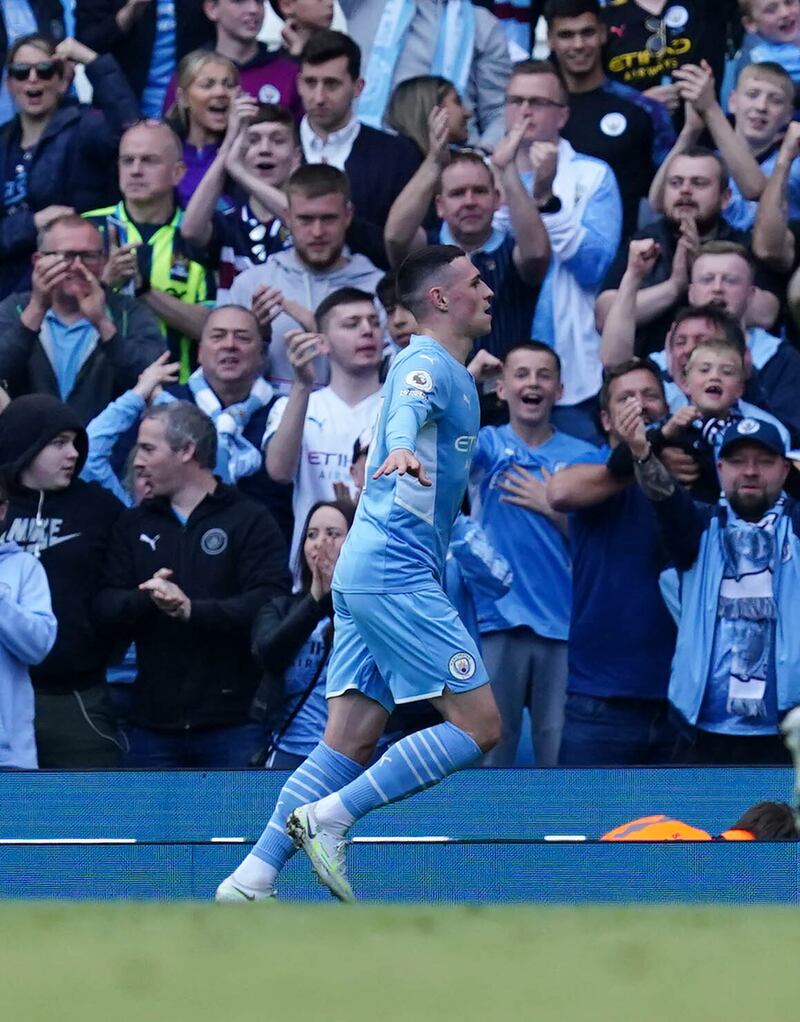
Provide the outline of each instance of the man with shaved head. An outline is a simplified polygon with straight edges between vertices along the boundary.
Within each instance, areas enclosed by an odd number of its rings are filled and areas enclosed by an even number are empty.
[[[158,120],[144,120],[129,128],[122,137],[119,150],[119,186],[124,199],[114,206],[93,210],[84,214],[103,231],[108,260],[103,278],[110,287],[141,297],[161,321],[162,332],[172,353],[181,363],[181,379],[185,381],[196,363],[196,344],[208,313],[205,303],[213,288],[206,269],[191,257],[192,253],[179,232],[184,212],[177,206],[175,190],[185,171],[180,142],[170,126]]]

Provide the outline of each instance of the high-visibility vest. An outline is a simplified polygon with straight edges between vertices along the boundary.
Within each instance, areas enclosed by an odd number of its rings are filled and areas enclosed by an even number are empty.
[[[176,206],[172,219],[154,232],[146,243],[145,266],[152,287],[189,303],[204,304],[209,299],[208,270],[199,263],[189,258],[186,245],[180,233],[183,211]],[[99,228],[105,239],[110,225],[117,227],[120,244],[143,242],[142,237],[121,200],[117,205],[92,210],[82,214]],[[193,368],[193,348],[197,343],[160,320],[162,332],[173,356],[181,363],[180,380],[185,382]]]

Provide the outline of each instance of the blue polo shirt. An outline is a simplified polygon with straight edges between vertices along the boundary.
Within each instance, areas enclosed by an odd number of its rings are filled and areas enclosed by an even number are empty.
[[[97,330],[89,321],[83,318],[70,325],[64,324],[51,309],[45,315],[46,328],[43,333],[44,341],[57,381],[61,398],[66,401],[72,391],[81,368],[93,349],[98,339]],[[50,344],[46,340],[48,332]]]

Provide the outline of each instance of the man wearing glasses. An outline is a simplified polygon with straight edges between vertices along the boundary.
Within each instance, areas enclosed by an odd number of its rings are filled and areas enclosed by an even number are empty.
[[[166,348],[156,319],[148,309],[136,299],[110,291],[99,282],[106,259],[100,233],[94,225],[75,214],[58,217],[40,231],[38,249],[33,258],[32,291],[10,295],[0,303],[0,378],[7,379],[11,398],[30,393],[47,393],[68,403],[85,424],[100,412],[110,401],[134,385],[140,372]]]
[[[553,347],[563,363],[564,394],[553,410],[552,422],[559,430],[594,443],[600,442],[596,424],[597,396],[601,386],[600,339],[594,324],[595,296],[616,251],[621,232],[622,210],[620,194],[613,171],[604,161],[578,153],[560,134],[570,115],[568,91],[554,65],[546,61],[529,60],[515,64],[506,94],[506,125],[510,132],[523,126],[522,143],[516,152],[516,169],[537,206],[551,243],[552,257],[537,302],[530,336]]]

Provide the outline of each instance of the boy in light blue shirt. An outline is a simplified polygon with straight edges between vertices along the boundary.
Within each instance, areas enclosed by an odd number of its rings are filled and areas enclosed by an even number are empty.
[[[527,706],[531,715],[536,764],[556,766],[563,722],[567,669],[567,641],[571,608],[571,570],[565,515],[552,511],[545,494],[548,478],[567,464],[587,460],[597,451],[592,445],[554,429],[550,420],[552,407],[562,394],[561,365],[557,354],[544,343],[533,341],[515,346],[507,354],[497,393],[509,408],[510,424],[499,427],[484,427],[479,433],[471,475],[472,510],[482,525],[492,546],[509,561],[514,576],[510,591],[500,599],[476,598],[484,657],[503,722],[503,738],[485,760],[487,766],[512,766],[519,741],[523,709]]]
[[[736,59],[735,75],[737,79],[742,68],[753,63],[773,62],[782,66],[796,85],[800,84],[800,0],[738,0],[745,33],[741,49]]]
[[[765,177],[771,176],[774,170],[784,132],[792,117],[795,100],[795,86],[787,72],[779,64],[772,62],[760,62],[747,65],[742,69],[728,101],[730,111],[735,117],[735,137],[755,160]],[[741,230],[751,230],[755,220],[758,200],[744,196],[733,167],[731,165],[731,200],[723,212],[724,218],[733,226]],[[792,164],[787,185],[787,194],[790,220],[800,217],[800,166]]]

